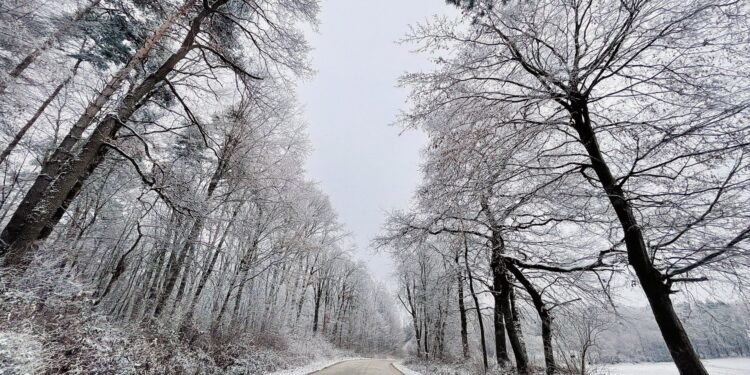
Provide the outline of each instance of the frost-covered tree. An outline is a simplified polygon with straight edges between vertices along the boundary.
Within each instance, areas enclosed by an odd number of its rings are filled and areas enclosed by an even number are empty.
[[[530,134],[542,146],[530,168],[543,168],[550,175],[570,174],[578,178],[578,188],[556,206],[563,213],[590,217],[596,232],[604,227],[612,244],[622,244],[673,358],[682,374],[706,373],[674,309],[671,297],[680,283],[742,277],[737,265],[745,264],[747,231],[745,204],[747,187],[747,86],[746,57],[747,7],[745,3],[653,1],[549,1],[535,2],[470,2],[460,20],[442,19],[416,28],[410,38],[437,56],[439,65],[433,72],[406,75],[405,82],[413,88],[412,105],[406,121],[413,126],[430,126],[441,123],[447,133],[468,123],[490,119],[498,127]],[[509,144],[517,152],[529,151],[525,145]]]

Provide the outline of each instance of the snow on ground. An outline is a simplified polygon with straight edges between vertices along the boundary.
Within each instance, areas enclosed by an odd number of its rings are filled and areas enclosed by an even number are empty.
[[[398,370],[402,372],[405,375],[423,375],[406,367],[402,362],[393,362],[393,366]]]
[[[605,372],[611,375],[678,375],[678,372],[674,364],[670,362],[660,362],[658,363],[617,364],[607,366]],[[750,358],[726,358],[722,359],[710,359],[702,361],[711,375],[745,375],[750,374]]]
[[[13,332],[0,332],[0,375],[11,374],[30,374],[39,372],[43,367],[42,352],[42,344],[32,336],[23,333]]]
[[[340,362],[345,361],[361,359],[365,359],[366,358],[354,357],[346,357],[348,358],[329,359],[319,360],[302,367],[292,369],[288,369],[275,372],[267,375],[306,375],[333,365]]]

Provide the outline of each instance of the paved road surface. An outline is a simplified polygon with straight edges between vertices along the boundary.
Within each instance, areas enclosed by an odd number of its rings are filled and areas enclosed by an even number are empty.
[[[344,361],[312,374],[316,375],[404,375],[391,365],[392,361],[383,359],[364,359],[362,360],[356,360]]]

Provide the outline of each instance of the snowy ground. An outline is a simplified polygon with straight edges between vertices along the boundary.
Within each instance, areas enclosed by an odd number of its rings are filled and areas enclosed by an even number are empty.
[[[39,372],[42,368],[42,343],[35,339],[33,336],[22,333],[14,332],[0,332],[0,375],[13,374],[30,374]]]
[[[678,371],[672,362],[660,362],[658,363],[620,364],[607,366],[605,373],[609,372],[609,375],[678,375]],[[704,364],[711,375],[745,375],[750,374],[750,358],[727,358],[723,359],[712,359],[704,360]]]
[[[405,375],[423,375],[406,367],[406,366],[403,362],[399,361],[400,362],[395,362],[394,361],[393,366],[400,371]]]

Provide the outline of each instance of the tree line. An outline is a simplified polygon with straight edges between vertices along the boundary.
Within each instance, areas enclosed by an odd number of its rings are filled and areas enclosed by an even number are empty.
[[[750,229],[747,204],[750,178],[749,149],[748,6],[745,2],[705,0],[686,2],[666,0],[548,0],[530,1],[452,0],[462,13],[455,17],[438,17],[414,27],[405,39],[434,61],[434,69],[404,75],[401,83],[411,91],[401,122],[405,128],[423,130],[429,138],[423,157],[423,179],[410,208],[393,212],[376,243],[399,257],[399,297],[411,317],[418,357],[431,358],[445,356],[446,311],[458,311],[454,331],[462,357],[469,358],[467,321],[476,322],[484,370],[494,362],[505,368],[513,361],[519,375],[532,371],[521,318],[533,314],[541,340],[546,374],[557,373],[571,357],[558,347],[575,336],[563,316],[581,315],[595,307],[617,311],[625,291],[634,287],[647,303],[668,352],[681,374],[707,374],[696,350],[696,338],[684,328],[684,317],[674,305],[693,298],[728,299],[746,283]],[[589,326],[577,351],[580,373],[585,373],[587,343],[600,328]],[[482,313],[492,317],[485,323]]]
[[[353,259],[351,241],[324,193],[305,176],[304,163],[309,147],[294,90],[297,81],[311,74],[303,28],[316,26],[319,3],[314,0],[286,1],[222,0],[95,0],[54,2],[19,0],[0,4],[1,129],[4,146],[0,159],[2,173],[0,251],[4,291],[21,288],[54,274],[89,286],[93,308],[119,322],[156,323],[190,343],[207,338],[220,343],[247,336],[286,331],[322,336],[341,347],[364,352],[389,352],[400,342],[400,323],[385,287],[372,280],[363,264]]]

